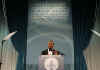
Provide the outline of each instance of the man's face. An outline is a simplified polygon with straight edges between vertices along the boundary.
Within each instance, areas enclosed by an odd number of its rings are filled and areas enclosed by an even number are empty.
[[[53,41],[49,41],[48,44],[48,48],[53,48],[54,46],[54,42]]]

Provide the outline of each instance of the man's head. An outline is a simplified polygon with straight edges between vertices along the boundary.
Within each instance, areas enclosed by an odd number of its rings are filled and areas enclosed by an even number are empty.
[[[54,46],[54,41],[53,40],[49,40],[48,44],[48,48],[53,48]]]

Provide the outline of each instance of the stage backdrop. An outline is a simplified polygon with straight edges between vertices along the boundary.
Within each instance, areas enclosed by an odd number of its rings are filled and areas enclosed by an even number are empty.
[[[73,34],[72,27],[71,5],[70,0],[65,1],[63,0],[47,0],[43,1],[35,0],[37,1],[33,0],[29,0],[28,15],[28,21],[27,38],[27,48],[26,65],[27,63],[26,68],[28,70],[37,70],[38,66],[38,57],[40,56],[41,52],[42,51],[48,48],[48,41],[50,40],[54,40],[55,44],[55,47],[53,47],[66,55],[64,57],[65,61],[64,59],[65,70],[73,70],[74,68],[74,55],[73,40],[73,36],[72,38]]]

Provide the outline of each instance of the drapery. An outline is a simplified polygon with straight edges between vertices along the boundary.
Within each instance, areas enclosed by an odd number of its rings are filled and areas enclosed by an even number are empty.
[[[27,20],[25,15],[27,15],[26,12],[26,5],[27,7],[26,1],[22,1],[22,2],[20,1],[20,4],[19,1],[18,0],[12,1],[14,0],[6,1],[5,4],[6,5],[5,8],[6,6],[5,10],[7,11],[3,12],[3,9],[2,8],[4,7],[1,1],[1,0],[0,1],[0,52],[1,50],[1,43],[2,39],[10,33],[16,31],[18,31],[12,38],[6,41],[5,41],[2,52],[3,54],[2,61],[3,63],[1,67],[2,69],[0,70],[26,70],[24,69],[25,67],[24,68],[25,63],[24,65],[25,59],[25,58],[26,42],[25,44],[26,40],[26,36],[25,38],[26,34],[26,28],[27,30],[26,25]],[[6,13],[6,14],[5,18],[3,14],[4,13]],[[19,5],[17,6],[16,4],[17,3],[21,5]],[[17,7],[16,6],[18,7],[17,8],[13,8],[13,7]],[[19,10],[20,8],[20,12],[18,12]],[[23,3],[24,2],[26,3]]]
[[[99,55],[100,51],[100,37],[93,33],[92,36],[89,46],[84,52],[85,58],[86,56],[86,61],[88,68],[88,70],[99,70],[100,68],[100,64],[99,59],[100,61],[100,53]],[[98,32],[99,34],[100,32],[100,1],[99,1],[97,6],[96,19],[94,27],[94,30]]]
[[[3,14],[5,13],[3,11],[2,8],[1,4],[2,6],[1,2],[2,3],[0,0],[0,60],[2,58],[1,63],[2,61],[1,68],[0,70],[16,70],[17,56],[18,54],[14,48],[10,38],[9,40],[8,40],[4,42],[3,47],[3,49],[1,43],[5,36],[7,36],[9,34],[8,25],[7,21]],[[2,52],[2,56],[1,55]]]
[[[75,63],[74,67],[75,65],[74,69],[77,70],[87,70],[86,60],[85,59],[83,53],[86,48],[87,48],[91,38],[91,33],[92,35],[91,29],[93,29],[95,18],[94,20],[95,16],[94,18],[95,12],[95,1],[93,1],[93,3],[86,0],[76,1],[78,0],[74,1],[73,0],[72,7],[72,17],[73,29],[73,33],[74,47],[74,53]]]

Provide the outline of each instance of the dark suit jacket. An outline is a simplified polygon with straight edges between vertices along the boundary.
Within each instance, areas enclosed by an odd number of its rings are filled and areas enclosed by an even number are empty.
[[[55,55],[54,51],[55,53],[55,50],[58,54],[59,55],[64,55],[64,54],[54,49],[52,49],[53,55]],[[43,51],[42,50],[41,55],[48,55],[48,49],[47,49]]]

